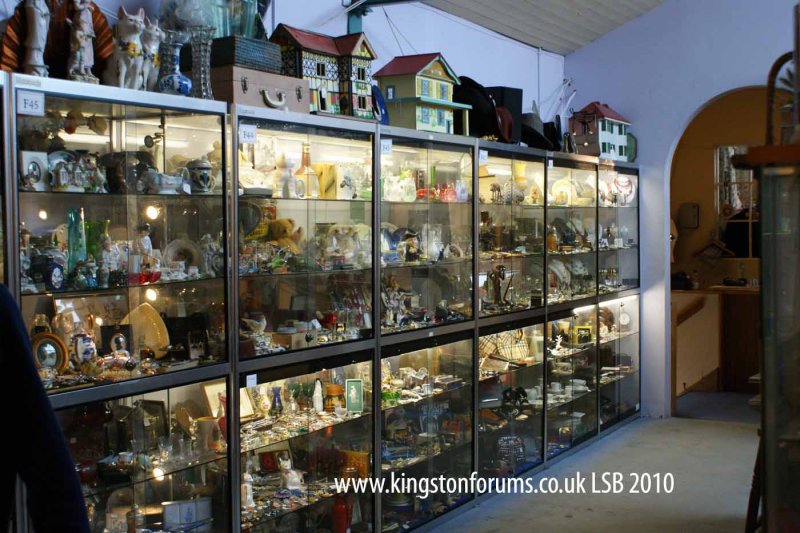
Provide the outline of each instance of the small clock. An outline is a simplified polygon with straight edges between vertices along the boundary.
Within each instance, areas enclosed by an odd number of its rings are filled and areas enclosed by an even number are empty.
[[[630,324],[631,320],[631,318],[629,314],[623,311],[622,310],[619,317],[619,321],[620,325],[626,328]]]

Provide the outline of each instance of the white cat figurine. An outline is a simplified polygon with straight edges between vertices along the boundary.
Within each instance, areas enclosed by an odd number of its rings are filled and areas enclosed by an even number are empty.
[[[284,456],[278,459],[280,468],[281,482],[281,487],[290,490],[302,490],[303,478],[302,473],[298,470],[292,468],[292,463],[291,458]]]
[[[124,7],[120,6],[118,12],[118,22],[115,28],[115,45],[111,59],[104,75],[105,84],[125,88],[137,89],[141,86],[143,58],[141,36],[144,30],[144,9],[140,8],[137,14],[128,14]]]
[[[159,69],[159,46],[165,37],[165,32],[159,27],[159,23],[156,18],[152,22],[145,16],[145,28],[141,38],[143,53],[142,78],[142,89],[150,91],[154,91],[158,77]]]

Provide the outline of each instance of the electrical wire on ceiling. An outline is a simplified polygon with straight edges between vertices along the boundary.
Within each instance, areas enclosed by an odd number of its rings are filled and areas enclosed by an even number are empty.
[[[382,8],[384,14],[390,29],[397,43],[399,48],[402,55],[405,55],[402,45],[397,36],[397,32],[403,38],[410,47],[414,53],[418,53],[412,42],[404,35],[400,29],[392,20],[385,8]]]

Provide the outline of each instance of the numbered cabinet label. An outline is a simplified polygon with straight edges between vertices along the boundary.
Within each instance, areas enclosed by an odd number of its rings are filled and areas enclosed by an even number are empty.
[[[392,153],[392,139],[381,139],[381,154],[384,155],[388,155]]]
[[[257,375],[255,374],[251,374],[246,376],[246,387],[250,388],[258,386],[257,385]]]
[[[239,139],[240,143],[245,144],[255,144],[257,140],[257,129],[255,125],[239,125]]]
[[[17,93],[17,104],[18,114],[22,115],[35,116],[41,117],[45,115],[45,97],[44,93],[31,91],[19,90]]]
[[[479,149],[479,164],[483,164],[487,163],[488,159],[488,151],[486,150],[481,149],[480,151]]]

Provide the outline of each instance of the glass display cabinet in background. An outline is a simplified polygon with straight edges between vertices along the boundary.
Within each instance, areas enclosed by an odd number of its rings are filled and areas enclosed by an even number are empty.
[[[635,168],[601,166],[598,181],[598,249],[599,253],[598,272],[598,286],[600,295],[639,287],[639,261],[638,172]]]
[[[371,477],[373,468],[372,353],[367,353],[266,370],[243,377],[240,390],[241,480],[241,527],[243,532],[256,533],[275,531],[368,531],[373,523],[373,498],[371,493],[337,493],[334,479],[354,479]]]
[[[479,165],[478,181],[479,201],[479,241],[478,245],[479,261],[478,284],[480,295],[480,317],[544,307],[544,254],[546,233],[544,222],[544,161],[517,154],[511,155],[490,151],[486,162]]]
[[[640,339],[639,296],[635,295],[616,300],[603,302],[599,305],[598,338],[599,343],[598,347],[600,430],[606,429],[638,412],[640,400]]]
[[[546,457],[551,458],[597,434],[597,345],[596,341],[597,319],[597,306],[591,305],[549,319],[546,325],[546,366],[545,389],[547,416],[547,436]]]
[[[18,192],[19,275],[17,280],[23,316],[30,331],[35,361],[44,383],[50,392],[71,390],[221,362],[226,359],[226,215],[224,161],[224,103],[195,101],[197,107],[173,109],[30,91],[18,89],[15,121]],[[54,87],[75,90],[75,84],[48,79]],[[118,91],[103,89],[95,94],[120,98]],[[24,103],[33,99],[43,106],[37,112]],[[165,97],[165,101],[175,105],[179,99]]]
[[[473,340],[470,336],[461,340],[438,339],[439,345],[418,343],[384,347],[381,360],[381,442],[380,457],[382,478],[390,485],[392,479],[449,478],[468,477],[473,470]],[[412,486],[409,491],[384,493],[381,501],[382,531],[405,530],[419,526],[471,500],[473,496],[471,492],[439,492],[426,495]]]
[[[492,333],[481,332],[479,340],[479,354],[478,455],[478,474],[486,478],[495,478],[518,475],[542,463],[543,459],[543,416],[545,387],[544,382],[544,324],[536,324],[511,328],[505,325],[503,330]]]
[[[255,357],[373,337],[374,319],[372,310],[373,252],[372,144],[375,130],[373,125],[354,123],[352,131],[241,117],[238,126],[240,145],[238,156],[238,258],[239,280],[240,358]]]
[[[595,164],[564,160],[554,162],[554,166],[548,167],[547,180],[547,221],[545,245],[547,252],[547,301],[549,305],[591,297],[597,295],[597,207],[597,168]]]
[[[5,152],[0,153],[0,172],[2,173],[3,179],[0,183],[0,211],[0,283],[9,284],[6,277],[8,270],[6,262],[8,258],[6,255],[6,235],[9,229],[5,227],[5,210],[7,209],[6,196],[6,178],[9,174],[7,168],[7,164]],[[5,116],[6,98],[6,72],[0,73],[0,110],[1,116]],[[0,141],[5,147],[5,127],[0,132]]]
[[[381,332],[387,334],[465,321],[473,317],[472,291],[473,249],[473,162],[471,144],[462,145],[433,143],[396,138],[383,138],[381,161],[381,225],[380,230]]]
[[[193,384],[175,388],[112,400],[95,402],[57,411],[57,416],[63,430],[82,485],[91,531],[95,533],[123,533],[146,530],[221,532],[230,531],[230,492],[227,451],[226,385],[224,379]]]

